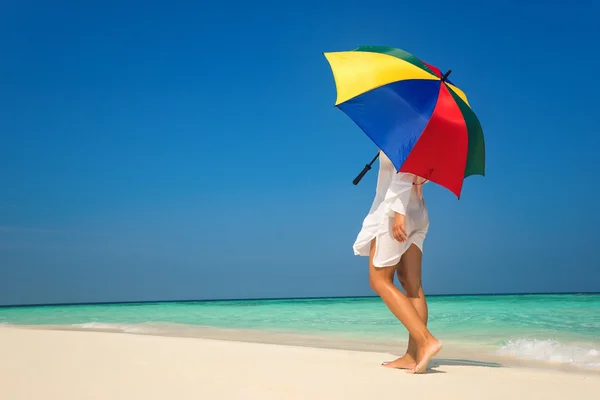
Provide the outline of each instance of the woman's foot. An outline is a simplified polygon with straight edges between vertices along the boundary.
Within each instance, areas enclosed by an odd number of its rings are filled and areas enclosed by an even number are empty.
[[[413,374],[419,374],[425,372],[428,364],[431,358],[437,354],[442,348],[442,344],[435,338],[431,337],[424,345],[418,347],[417,352],[417,365],[413,368],[407,371],[408,373]]]
[[[407,353],[403,356],[395,360],[390,362],[385,362],[381,364],[387,368],[401,369],[405,369],[409,370],[415,368],[417,364],[413,356]]]

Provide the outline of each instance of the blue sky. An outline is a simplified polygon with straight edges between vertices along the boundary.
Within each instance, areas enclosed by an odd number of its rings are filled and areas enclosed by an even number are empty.
[[[424,284],[427,293],[479,293],[572,291],[600,291],[598,184],[598,91],[598,2],[586,1],[543,3],[507,1],[490,5],[475,1],[445,2],[358,1],[300,2],[191,2],[121,1],[57,2],[7,1],[0,8],[0,304],[177,299],[369,295],[366,258],[353,256],[351,247],[374,194],[376,173],[370,172],[357,188],[350,183],[375,152],[374,144],[334,105],[336,89],[323,52],[349,50],[361,45],[398,46],[443,69],[452,68],[452,81],[465,90],[483,125],[487,150],[487,177],[468,177],[459,201],[447,190],[428,184],[425,189],[431,222],[424,255]]]

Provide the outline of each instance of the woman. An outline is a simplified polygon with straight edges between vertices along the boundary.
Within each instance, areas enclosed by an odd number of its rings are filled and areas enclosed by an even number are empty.
[[[387,367],[405,369],[410,373],[421,373],[426,370],[428,362],[442,348],[441,344],[429,331],[426,326],[428,314],[427,307],[421,283],[421,266],[423,243],[429,226],[428,215],[422,194],[422,186],[427,180],[408,173],[398,173],[389,158],[380,150],[378,180],[375,198],[368,214],[363,223],[353,248],[356,255],[369,256],[369,274],[371,288],[379,295],[390,310],[403,324],[409,332],[409,342],[406,354],[397,360],[383,364]],[[405,295],[392,283],[396,272],[407,295]]]

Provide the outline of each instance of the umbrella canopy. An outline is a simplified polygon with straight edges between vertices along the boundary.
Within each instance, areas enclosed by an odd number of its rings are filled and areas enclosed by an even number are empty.
[[[447,188],[460,198],[464,178],[473,175],[485,175],[485,148],[482,128],[464,93],[448,79],[449,71],[443,75],[439,69],[422,61],[404,50],[381,46],[363,46],[351,51],[324,53],[333,72],[337,93],[336,106],[351,118],[388,157],[399,171],[412,173]]]

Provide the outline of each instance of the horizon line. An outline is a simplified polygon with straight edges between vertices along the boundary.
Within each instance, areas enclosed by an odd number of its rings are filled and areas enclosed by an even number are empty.
[[[191,299],[169,300],[141,300],[93,302],[57,303],[10,304],[0,305],[0,309],[7,308],[46,307],[71,306],[85,306],[106,305],[129,304],[127,305],[140,304],[171,303],[189,303],[212,302],[256,301],[270,301],[293,300],[312,300],[335,299],[368,298],[377,298],[380,296],[374,295],[362,296],[326,296],[294,297],[279,297],[245,298],[207,299]],[[457,294],[430,294],[425,297],[464,297],[487,296],[515,296],[538,295],[598,295],[600,292],[525,292],[503,293],[479,293]]]

